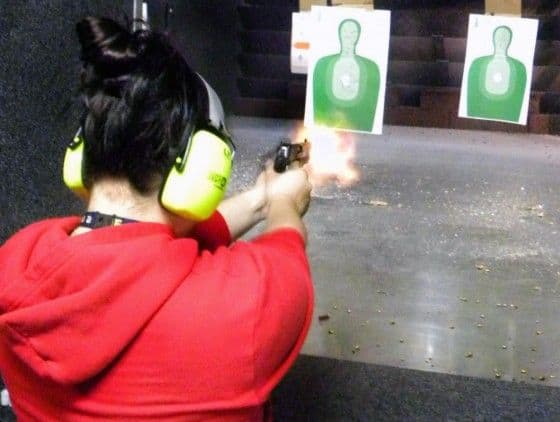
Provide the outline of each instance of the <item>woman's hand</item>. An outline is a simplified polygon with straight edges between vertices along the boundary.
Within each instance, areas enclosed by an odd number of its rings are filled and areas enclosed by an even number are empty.
[[[264,172],[266,189],[266,210],[274,201],[284,201],[292,205],[299,215],[302,216],[306,213],[309,205],[312,186],[309,181],[308,174],[303,168],[297,165],[283,173],[279,174],[273,170],[272,165],[268,165]]]
[[[266,227],[265,232],[283,228],[290,228],[299,231],[306,242],[307,236],[307,232],[301,217],[307,212],[309,205],[312,186],[308,179],[308,173],[302,168],[293,168],[281,174],[275,173],[271,166],[267,166],[265,171],[266,193]]]

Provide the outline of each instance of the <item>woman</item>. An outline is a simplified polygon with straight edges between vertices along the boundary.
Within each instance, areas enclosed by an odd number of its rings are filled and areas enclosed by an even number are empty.
[[[239,421],[270,419],[269,395],[296,359],[310,324],[313,301],[311,279],[305,250],[306,230],[301,218],[308,208],[311,188],[304,170],[295,168],[279,176],[267,167],[252,189],[221,202],[215,212],[203,202],[208,218],[173,205],[165,193],[175,171],[206,166],[216,157],[205,157],[206,140],[215,140],[226,152],[229,139],[212,90],[200,76],[194,73],[165,37],[150,31],[130,32],[110,19],[86,18],[77,25],[83,60],[81,82],[86,111],[81,127],[80,191],[87,199],[87,212],[81,217],[49,219],[28,226],[10,238],[0,250],[0,372],[7,385],[18,420],[152,420],[177,421],[200,420]],[[264,218],[264,233],[249,241],[233,241]],[[185,202],[198,195],[199,185],[188,185]],[[224,176],[210,178],[216,189],[223,189]],[[195,134],[209,132],[199,140],[200,152],[196,153]]]

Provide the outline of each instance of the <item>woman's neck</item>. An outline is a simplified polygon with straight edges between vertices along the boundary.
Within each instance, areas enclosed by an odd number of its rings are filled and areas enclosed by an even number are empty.
[[[88,211],[95,211],[106,214],[113,215],[139,221],[169,224],[169,219],[165,212],[159,204],[157,198],[157,194],[145,196],[137,192],[126,179],[121,179],[107,178],[98,181],[93,185],[87,207]]]
[[[176,235],[183,236],[190,232],[195,223],[178,217],[174,216],[161,207],[158,200],[157,192],[149,195],[143,195],[136,191],[126,179],[114,178],[105,178],[94,183],[90,192],[90,197],[87,206],[87,211],[112,215],[141,222],[148,222],[165,224],[172,226]],[[79,234],[90,230],[79,226],[73,234]]]

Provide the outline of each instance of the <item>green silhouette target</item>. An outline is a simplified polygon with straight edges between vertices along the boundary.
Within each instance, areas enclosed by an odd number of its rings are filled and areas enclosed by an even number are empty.
[[[494,51],[492,55],[477,58],[472,63],[468,72],[467,99],[467,116],[472,117],[515,122],[519,121],[527,87],[527,73],[524,63],[508,55],[508,50],[512,41],[513,33],[509,26],[499,26],[493,32],[493,47]]]
[[[360,131],[371,132],[373,128],[380,88],[380,72],[379,67],[374,61],[356,54],[356,48],[360,39],[361,29],[359,22],[353,19],[345,19],[339,24],[338,31],[340,46],[340,53],[320,58],[315,65],[313,77],[313,99],[314,121],[316,125]]]

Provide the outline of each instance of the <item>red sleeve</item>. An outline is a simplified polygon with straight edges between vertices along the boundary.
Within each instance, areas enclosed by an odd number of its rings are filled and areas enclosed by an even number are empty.
[[[262,276],[260,290],[258,312],[255,323],[254,344],[256,393],[263,399],[267,398],[272,390],[281,380],[295,361],[302,347],[311,323],[314,302],[311,275],[303,238],[298,231],[291,229],[279,229],[260,236],[251,242],[255,248],[255,257],[259,263]]]
[[[192,237],[198,241],[200,250],[204,250],[215,251],[220,246],[228,246],[231,242],[231,235],[224,217],[216,210],[210,217],[210,218],[197,224],[193,230]]]

